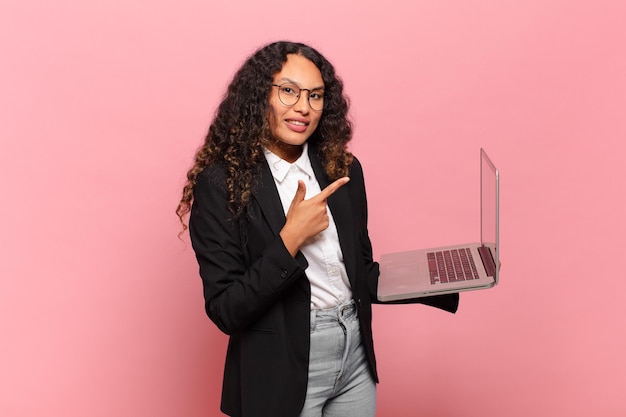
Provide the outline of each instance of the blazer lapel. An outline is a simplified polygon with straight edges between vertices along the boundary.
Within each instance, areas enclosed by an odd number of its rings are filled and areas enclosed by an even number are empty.
[[[258,202],[261,209],[274,234],[277,236],[285,223],[285,217],[279,194],[269,167],[266,161],[263,161],[261,171],[261,180],[258,188],[255,193],[254,197]]]
[[[350,182],[340,188],[328,198],[327,202],[335,222],[346,269],[352,288],[355,288],[356,268],[356,256],[355,252],[356,246],[354,239],[355,234],[349,188]],[[320,186],[321,191],[331,183],[330,182],[315,151],[313,146],[309,146],[309,156],[313,170]]]
[[[258,203],[265,219],[270,226],[274,236],[278,236],[284,225],[286,220],[278,191],[272,174],[267,161],[263,161],[261,169],[261,178],[259,186],[254,196]],[[299,251],[296,256],[296,259],[304,269],[308,266],[308,262],[302,253]]]

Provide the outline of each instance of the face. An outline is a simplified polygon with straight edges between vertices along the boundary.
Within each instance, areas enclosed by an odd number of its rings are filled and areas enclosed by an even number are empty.
[[[289,162],[294,162],[301,154],[302,146],[317,128],[323,112],[312,110],[309,104],[309,91],[302,90],[300,96],[296,104],[289,106],[283,104],[279,98],[278,87],[272,87],[269,100],[270,110],[269,121],[271,133],[277,143],[269,147],[271,151]],[[282,68],[274,77],[273,84],[280,85],[286,82],[292,83],[302,89],[312,90],[324,88],[323,78],[318,68],[308,59],[300,55],[290,54]]]

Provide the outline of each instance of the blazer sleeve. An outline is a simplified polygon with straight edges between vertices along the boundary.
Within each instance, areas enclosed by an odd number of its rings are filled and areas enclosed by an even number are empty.
[[[379,301],[377,293],[378,281],[380,273],[378,263],[373,260],[372,247],[367,228],[368,218],[367,198],[362,167],[359,161],[355,157],[351,170],[351,184],[354,180],[354,186],[350,188],[352,193],[351,199],[355,204],[355,209],[354,213],[359,227],[359,238],[361,245],[361,252],[364,259],[370,297],[373,303],[382,304],[411,304],[418,303],[438,308],[453,313],[457,312],[459,301],[459,293],[443,295],[424,297],[388,302]]]
[[[263,314],[287,288],[304,275],[304,269],[288,252],[280,236],[275,236],[270,232],[263,236],[250,236],[246,238],[268,240],[263,253],[251,260],[242,240],[242,221],[232,219],[232,214],[228,208],[224,169],[214,166],[209,166],[199,176],[194,189],[194,196],[189,223],[190,236],[199,266],[204,289],[205,307],[207,314],[220,330],[227,334],[232,334],[247,328]]]

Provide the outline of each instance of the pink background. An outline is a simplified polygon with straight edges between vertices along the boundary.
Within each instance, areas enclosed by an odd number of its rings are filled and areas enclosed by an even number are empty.
[[[174,212],[193,153],[200,144],[217,103],[237,66],[258,46],[281,38],[312,43],[334,63],[352,100],[356,134],[352,146],[365,168],[371,213],[370,227],[375,253],[478,239],[478,149],[484,146],[502,171],[501,226],[502,282],[496,289],[465,294],[456,316],[420,306],[376,306],[374,323],[380,372],[378,416],[476,417],[503,416],[626,416],[624,394],[626,363],[624,235],[626,126],[626,7],[622,1],[508,0],[367,1],[265,2],[62,0],[51,1],[3,0],[0,6],[0,174],[2,237],[0,264],[0,415],[14,417],[217,416],[226,339],[204,315],[200,280],[188,238],[177,240],[179,226]],[[442,192],[434,183],[449,185],[454,193]]]

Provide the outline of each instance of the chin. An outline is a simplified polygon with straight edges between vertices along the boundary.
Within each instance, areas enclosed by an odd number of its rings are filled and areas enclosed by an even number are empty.
[[[306,134],[308,135],[301,134],[303,135],[292,136],[292,135],[280,137],[278,139],[279,142],[285,145],[297,146],[301,146],[305,143],[307,142],[311,135]]]

